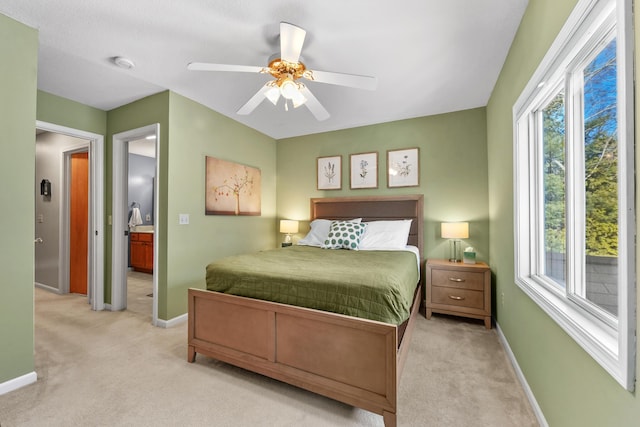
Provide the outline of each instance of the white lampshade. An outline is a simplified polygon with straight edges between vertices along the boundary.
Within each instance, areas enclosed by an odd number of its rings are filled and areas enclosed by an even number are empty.
[[[293,99],[296,94],[298,93],[298,89],[296,83],[290,78],[286,78],[282,83],[280,87],[281,95],[287,99]]]
[[[441,237],[451,239],[465,239],[469,237],[469,226],[468,222],[445,222],[441,224]]]
[[[277,86],[272,86],[265,94],[265,96],[271,103],[272,101],[273,105],[277,105],[280,95],[280,91],[278,87]]]
[[[297,233],[299,228],[299,222],[295,220],[280,220],[280,233],[287,233],[285,234]]]

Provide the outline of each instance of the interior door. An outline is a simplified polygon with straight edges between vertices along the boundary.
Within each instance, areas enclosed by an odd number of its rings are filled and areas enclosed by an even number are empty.
[[[69,274],[69,292],[87,295],[88,267],[88,220],[89,204],[88,153],[72,153],[71,160],[70,209],[69,214],[70,222],[69,253],[70,257],[69,262],[70,267]]]

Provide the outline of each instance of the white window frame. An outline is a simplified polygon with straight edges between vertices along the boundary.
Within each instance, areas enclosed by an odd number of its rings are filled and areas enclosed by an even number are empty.
[[[619,383],[629,391],[634,391],[636,346],[635,337],[636,318],[635,269],[635,186],[634,153],[633,38],[631,2],[620,0],[580,0],[536,71],[513,107],[514,151],[514,181],[515,283],[530,297]],[[580,225],[582,212],[580,191],[574,192],[571,175],[579,174],[581,167],[571,163],[572,138],[582,136],[582,120],[574,121],[572,116],[582,114],[581,93],[575,94],[571,72],[585,64],[593,51],[611,31],[615,33],[617,47],[618,179],[619,236],[618,241],[618,314],[616,318],[585,299],[574,297],[582,285],[574,281],[583,281],[582,262],[575,262],[582,252],[575,250],[584,246],[583,237],[570,230],[584,230],[584,224]],[[566,204],[567,214],[567,289],[556,286],[543,272],[544,248],[539,247],[543,210],[541,182],[538,172],[541,146],[537,136],[535,114],[561,87],[565,87],[567,158],[565,163],[567,168]]]

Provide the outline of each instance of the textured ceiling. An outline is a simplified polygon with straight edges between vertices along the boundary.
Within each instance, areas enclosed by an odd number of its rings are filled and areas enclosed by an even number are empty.
[[[134,0],[0,0],[0,12],[39,30],[39,89],[104,110],[109,110],[154,93],[169,89],[276,139],[474,108],[486,105],[527,4],[527,0],[409,0],[392,2],[387,0],[325,0],[321,1],[263,0]],[[268,75],[245,73],[187,71],[189,61],[266,66],[270,55],[279,52],[279,24],[282,20],[292,23],[308,31],[301,57],[309,69],[375,76],[378,82],[377,90],[373,91],[309,82],[308,87],[332,116],[319,123],[305,107],[285,111],[282,102],[275,106],[266,100],[247,116],[236,115],[236,111],[269,79]],[[135,62],[135,69],[125,70],[114,65],[111,59],[123,55]]]

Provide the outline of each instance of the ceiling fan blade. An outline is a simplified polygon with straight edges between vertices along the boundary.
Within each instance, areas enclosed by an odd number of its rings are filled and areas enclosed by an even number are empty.
[[[270,90],[271,86],[266,84],[260,88],[257,93],[242,106],[237,112],[237,114],[242,115],[247,115],[251,113],[265,98],[266,92]]]
[[[322,121],[328,119],[330,115],[327,110],[323,107],[317,99],[305,85],[301,85],[300,91],[307,99],[306,103],[304,103],[318,121]]]
[[[242,72],[254,72],[259,73],[264,67],[256,66],[235,65],[223,64],[206,63],[196,62],[192,62],[187,65],[187,69],[193,71],[219,71]]]
[[[296,63],[299,61],[300,54],[303,46],[306,34],[305,30],[297,26],[284,22],[280,22],[280,35],[281,55],[281,59],[289,62]]]
[[[312,78],[306,77],[313,81],[356,88],[370,90],[375,90],[377,86],[377,80],[375,77],[356,75],[322,71],[310,70],[310,74]]]

